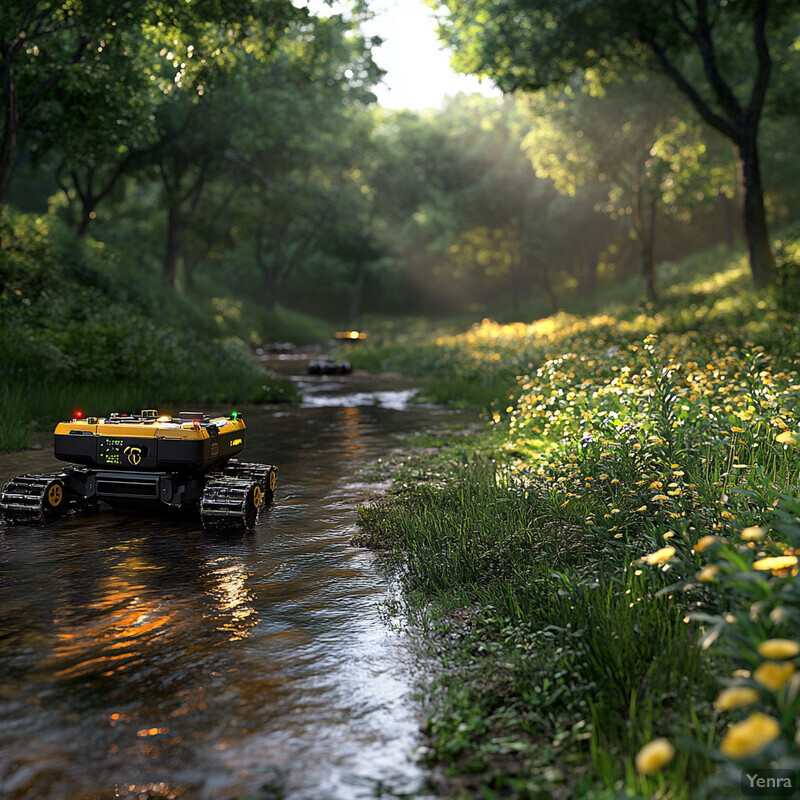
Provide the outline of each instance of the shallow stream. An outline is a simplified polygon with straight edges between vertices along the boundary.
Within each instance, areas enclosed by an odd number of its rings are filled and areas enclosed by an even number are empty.
[[[444,423],[454,412],[408,405],[414,391],[397,378],[382,381],[356,375],[339,378],[299,378],[304,400],[299,406],[243,409],[248,427],[247,460],[275,463],[281,470],[276,502],[248,534],[208,534],[196,520],[120,514],[109,509],[91,517],[68,518],[45,528],[0,526],[0,797],[12,800],[95,800],[163,797],[214,800],[245,797],[263,800],[349,800],[400,795],[426,799],[426,775],[415,759],[421,719],[415,703],[406,641],[382,616],[390,585],[370,552],[351,546],[358,502],[375,490],[359,473],[398,445],[392,435]],[[60,466],[45,449],[0,456],[0,482],[18,473],[57,470]],[[296,361],[278,364],[285,372],[299,372]]]

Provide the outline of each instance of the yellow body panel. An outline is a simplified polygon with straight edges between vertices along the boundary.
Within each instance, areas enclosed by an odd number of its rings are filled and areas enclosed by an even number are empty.
[[[72,431],[80,431],[108,437],[133,437],[159,439],[201,440],[209,438],[209,432],[201,427],[196,427],[190,422],[176,423],[159,421],[136,423],[109,423],[103,417],[96,422],[83,419],[76,419],[69,422],[60,422],[55,429],[54,434],[68,435]],[[210,422],[217,424],[219,432],[226,434],[246,430],[244,420],[219,417],[210,419]]]

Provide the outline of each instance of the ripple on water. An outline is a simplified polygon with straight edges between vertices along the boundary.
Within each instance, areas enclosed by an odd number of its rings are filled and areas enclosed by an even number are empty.
[[[414,761],[420,726],[402,636],[386,626],[380,611],[389,586],[369,553],[351,546],[357,498],[370,490],[359,482],[358,471],[394,447],[393,433],[413,430],[424,419],[439,419],[444,412],[434,409],[403,409],[414,393],[408,389],[369,391],[341,380],[340,390],[324,391],[325,401],[282,409],[248,410],[248,459],[278,463],[282,472],[276,503],[251,534],[205,534],[193,519],[151,518],[105,512],[90,518],[65,520],[46,529],[0,527],[0,745],[0,785],[10,800],[69,800],[139,796],[226,800],[268,784],[282,785],[289,800],[344,800],[374,796],[379,784],[395,792],[419,790],[426,774]],[[0,456],[0,481],[14,474],[59,468],[48,452]]]

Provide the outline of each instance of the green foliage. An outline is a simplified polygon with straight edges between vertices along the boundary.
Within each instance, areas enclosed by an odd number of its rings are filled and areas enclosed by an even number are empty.
[[[800,310],[800,228],[796,227],[785,232],[777,244],[775,263],[776,269],[776,280],[774,291],[776,299],[781,308],[789,312],[796,313]]]
[[[265,373],[253,363],[248,347],[231,330],[226,338],[211,309],[203,310],[150,281],[124,273],[113,254],[97,243],[80,244],[51,220],[12,214],[6,216],[0,253],[0,339],[4,354],[2,377],[7,389],[1,397],[5,432],[0,448],[16,448],[27,441],[26,425],[30,422],[47,425],[69,413],[78,403],[101,413],[112,409],[96,407],[106,402],[129,407],[185,402],[259,402],[294,398],[293,387]]]
[[[450,13],[441,25],[441,34],[456,51],[456,64],[467,72],[490,76],[505,91],[537,91],[548,86],[564,86],[569,94],[581,83],[596,91],[623,76],[638,76],[655,67],[675,85],[705,122],[732,142],[741,165],[745,228],[750,249],[750,263],[755,285],[763,289],[771,282],[772,258],[769,248],[759,163],[758,129],[767,98],[772,59],[795,60],[782,41],[782,33],[795,24],[795,7],[789,2],[726,4],[711,11],[705,2],[675,4],[606,0],[588,6],[580,0],[554,3],[547,0],[511,0],[499,8],[486,0],[451,0],[445,3]]]
[[[594,3],[590,10],[579,1],[554,3],[549,0],[513,0],[498,8],[485,0],[448,0],[449,17],[444,19],[440,32],[447,42],[456,49],[456,65],[465,71],[491,76],[504,90],[537,89],[557,83],[565,83],[588,70],[591,81],[601,85],[617,79],[623,70],[640,70],[648,64],[649,50],[661,49],[679,64],[681,56],[699,47],[703,36],[711,35],[735,84],[752,76],[754,45],[747,35],[755,13],[753,6],[725,7],[711,20],[704,4],[668,5],[654,1],[614,0]],[[786,23],[794,9],[790,2],[777,2],[768,10],[775,29]],[[702,35],[693,38],[691,23],[710,26],[710,30],[693,31]]]
[[[456,96],[435,112],[390,112],[370,108],[381,72],[373,58],[374,41],[360,27],[370,14],[364,2],[326,7],[317,15],[286,0],[219,2],[127,4],[96,2],[25,4],[14,0],[0,10],[4,91],[20,110],[1,121],[0,196],[13,163],[21,165],[7,197],[24,209],[51,209],[82,235],[88,232],[152,277],[193,295],[222,276],[235,302],[246,299],[323,316],[334,324],[354,326],[363,310],[518,318],[547,314],[626,279],[637,268],[630,219],[650,261],[679,257],[736,233],[728,203],[708,201],[734,195],[729,146],[694,125],[668,95],[638,73],[622,82],[622,65],[640,67],[647,49],[660,45],[693,86],[700,71],[686,34],[702,14],[702,4],[675,7],[604,0],[587,14],[583,3],[509,3],[498,9],[482,0],[453,0],[451,22],[443,22],[467,68],[486,71],[509,89],[566,79],[562,92],[527,98]],[[768,25],[777,100],[767,96],[768,212],[780,221],[796,214],[793,142],[782,120],[796,111],[792,93],[798,19],[784,3],[771,4]],[[749,51],[750,5],[733,4],[721,11],[709,34],[719,69],[741,105],[757,59]]]
[[[189,11],[183,3],[118,4],[97,0],[68,3],[29,4],[10,0],[0,9],[0,58],[5,78],[1,89],[4,105],[14,113],[5,114],[0,132],[0,204],[3,200],[16,152],[16,141],[24,125],[37,129],[44,120],[42,146],[53,147],[53,120],[62,134],[67,156],[73,165],[78,145],[91,129],[101,146],[90,146],[86,157],[97,166],[97,155],[108,159],[115,149],[123,149],[137,140],[140,126],[146,126],[150,115],[130,111],[151,103],[149,83],[163,94],[176,93],[185,82],[198,89],[206,77],[208,64],[224,59],[231,46],[249,39],[252,52],[261,57],[281,38],[287,26],[308,16],[286,0],[222,3],[217,0],[198,0]],[[68,103],[82,93],[81,114]],[[53,101],[60,82],[66,91],[61,103]],[[97,108],[103,106],[116,124],[108,126],[105,117]],[[165,44],[154,61],[152,54],[156,42]],[[128,141],[118,136],[121,127],[129,128]],[[81,78],[92,85],[88,91],[81,89]]]
[[[494,363],[497,375],[514,371],[521,376],[513,400],[493,413],[494,448],[451,437],[446,451],[410,460],[399,469],[390,498],[359,511],[365,543],[391,553],[406,591],[410,619],[430,657],[441,665],[424,685],[433,760],[447,764],[455,786],[472,796],[520,798],[626,796],[687,798],[736,795],[742,768],[766,763],[797,769],[797,669],[800,656],[797,597],[800,430],[796,320],[771,304],[767,294],[751,296],[740,259],[713,255],[674,266],[676,302],[651,315],[635,311],[586,317],[559,315],[533,323],[502,326],[487,321],[459,335],[441,335],[423,351],[430,367],[445,375],[448,359],[461,370]],[[642,745],[664,736],[676,754],[656,767],[642,765]]]
[[[396,478],[397,493],[387,501],[359,509],[362,543],[392,552],[403,560],[403,581],[412,605],[409,613],[417,629],[423,631],[431,656],[442,661],[442,668],[424,689],[429,716],[426,728],[436,759],[446,762],[464,783],[478,783],[486,792],[505,788],[512,797],[530,797],[541,791],[555,797],[584,796],[577,788],[617,782],[620,768],[600,763],[611,756],[631,764],[636,750],[653,730],[680,731],[682,720],[715,690],[707,656],[694,646],[697,632],[682,621],[684,613],[665,597],[653,597],[654,584],[625,567],[634,550],[608,549],[601,540],[552,515],[537,493],[518,490],[515,475],[482,457],[432,472],[424,457],[420,463],[409,462]],[[712,766],[700,756],[683,760],[682,773],[687,785],[675,796],[688,797]],[[585,751],[589,742],[602,753],[593,770],[587,769]],[[466,443],[457,443],[449,459],[461,463]],[[428,474],[427,482],[419,483],[421,471]]]

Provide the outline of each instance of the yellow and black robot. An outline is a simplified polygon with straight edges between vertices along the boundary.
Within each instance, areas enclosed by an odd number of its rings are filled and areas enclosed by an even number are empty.
[[[253,527],[260,510],[272,501],[279,471],[272,465],[242,462],[235,458],[244,448],[246,441],[246,425],[240,413],[234,411],[227,417],[212,417],[201,412],[182,412],[177,416],[160,415],[154,410],[143,410],[140,415],[113,413],[104,418],[88,417],[77,411],[71,420],[59,423],[54,432],[54,455],[71,465],[59,473],[21,475],[7,481],[0,492],[0,510],[9,522],[49,522],[65,514],[69,509],[104,502],[116,507],[157,506],[198,510],[205,527]]]

